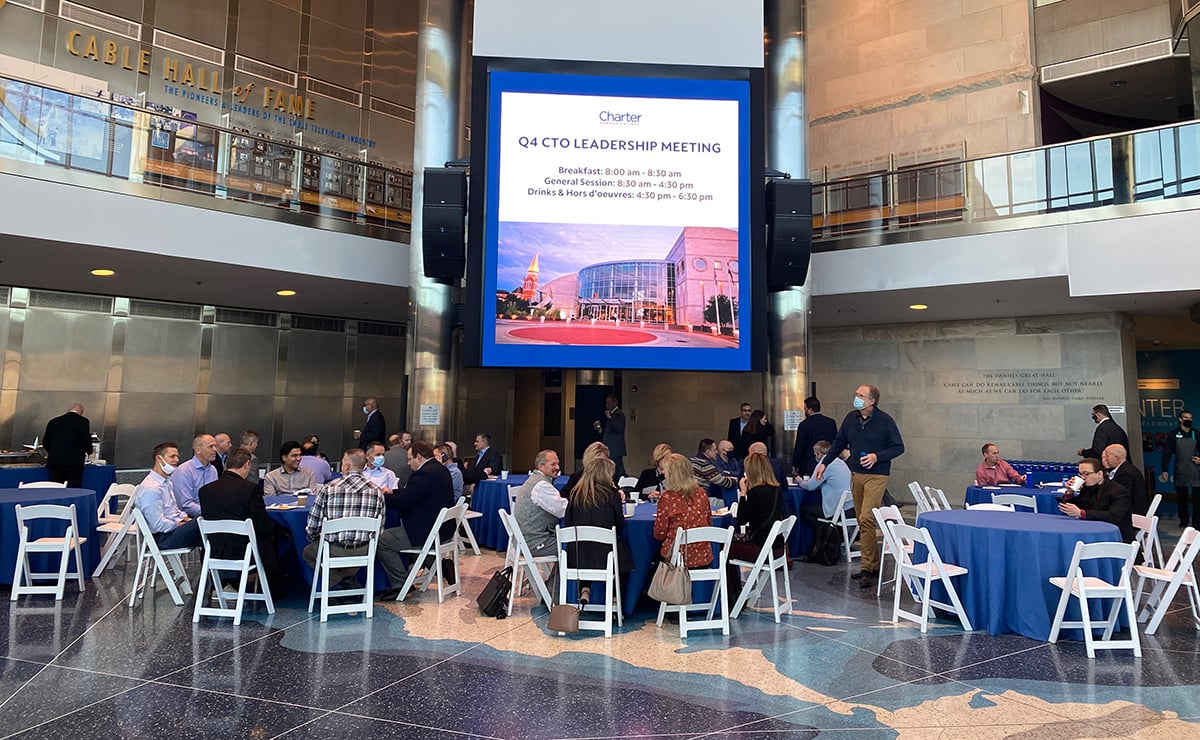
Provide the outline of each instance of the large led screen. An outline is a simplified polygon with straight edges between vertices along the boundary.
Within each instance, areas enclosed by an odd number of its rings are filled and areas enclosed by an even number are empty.
[[[491,71],[488,82],[488,116],[482,283],[482,365],[519,366],[751,370],[751,212],[749,191],[751,152],[750,84],[747,80],[633,77]]]

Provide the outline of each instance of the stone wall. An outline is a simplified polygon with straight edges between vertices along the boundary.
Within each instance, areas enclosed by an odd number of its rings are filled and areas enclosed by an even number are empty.
[[[1140,439],[1132,321],[1120,313],[947,322],[815,330],[811,342],[813,377],[827,414],[840,421],[850,410],[855,387],[868,382],[881,388],[880,408],[897,418],[907,452],[894,462],[890,491],[907,501],[906,483],[913,480],[944,489],[951,501],[960,504],[981,458],[980,448],[986,441],[998,444],[1005,459],[1076,460],[1075,450],[1089,445],[1094,429],[1089,410],[1094,404],[1125,405],[1131,413],[1114,415],[1133,439]],[[1135,462],[1140,466],[1140,445],[1134,445]]]

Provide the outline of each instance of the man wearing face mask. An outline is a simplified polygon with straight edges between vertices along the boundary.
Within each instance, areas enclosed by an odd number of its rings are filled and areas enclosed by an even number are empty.
[[[861,571],[852,576],[864,588],[868,588],[879,575],[879,559],[876,522],[869,512],[881,505],[890,472],[890,462],[904,452],[904,445],[894,418],[877,408],[880,397],[879,389],[872,385],[862,385],[856,389],[853,404],[855,409],[845,417],[831,447],[814,469],[813,478],[818,481],[822,480],[827,465],[837,458],[844,449],[849,448],[851,453],[847,463],[851,471],[851,488],[855,511],[862,513],[858,518],[860,530]]]
[[[1125,448],[1128,458],[1129,448],[1128,435],[1111,417],[1111,413],[1105,404],[1099,404],[1093,407],[1091,417],[1093,421],[1097,425],[1090,448],[1081,449],[1076,452],[1080,457],[1099,459],[1105,448],[1112,444],[1118,444]]]
[[[367,465],[362,472],[367,480],[378,488],[385,494],[389,494],[398,488],[398,482],[396,474],[385,467],[385,452],[383,444],[376,442],[367,447]]]
[[[387,437],[386,424],[383,414],[379,411],[376,399],[371,396],[364,399],[362,410],[367,417],[361,431],[356,430],[353,435],[360,449],[367,451],[370,444],[377,442],[383,445]]]
[[[158,546],[162,549],[188,548],[200,546],[201,540],[198,523],[179,508],[169,480],[179,461],[178,443],[165,441],[153,449],[153,467],[134,493],[134,503],[146,519]]]
[[[1200,525],[1200,468],[1196,465],[1200,460],[1196,432],[1193,425],[1193,413],[1187,410],[1182,410],[1179,415],[1177,429],[1167,435],[1162,456],[1160,481],[1165,482],[1169,481],[1169,471],[1173,473],[1181,528]],[[1170,466],[1174,458],[1174,469]]]

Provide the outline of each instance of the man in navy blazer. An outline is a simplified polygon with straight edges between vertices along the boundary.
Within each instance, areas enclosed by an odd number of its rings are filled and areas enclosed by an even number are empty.
[[[503,457],[492,448],[490,434],[480,433],[475,437],[474,446],[476,457],[469,467],[464,468],[464,482],[473,484],[486,479],[490,476],[499,474],[503,468]]]
[[[792,458],[792,466],[800,476],[812,476],[817,462],[812,453],[813,448],[817,442],[824,441],[832,443],[838,431],[836,422],[831,418],[821,414],[821,403],[814,395],[804,399],[804,420],[798,424],[796,442]]]
[[[387,435],[385,418],[378,408],[377,399],[368,396],[363,403],[363,411],[367,416],[361,431],[354,431],[354,437],[358,442],[358,448],[366,451],[372,443],[378,442],[386,448],[386,441]]]
[[[391,588],[378,596],[382,600],[395,599],[408,575],[408,569],[401,554],[403,550],[423,546],[442,508],[448,508],[454,505],[453,483],[448,469],[435,459],[432,446],[427,441],[416,441],[408,451],[411,474],[406,485],[395,493],[384,495],[387,508],[399,510],[403,526],[387,529],[380,535],[378,546],[378,558],[389,579]],[[444,524],[438,536],[443,543],[453,536],[455,523]],[[453,584],[453,565],[443,562],[443,575]],[[413,564],[419,568],[423,564]]]

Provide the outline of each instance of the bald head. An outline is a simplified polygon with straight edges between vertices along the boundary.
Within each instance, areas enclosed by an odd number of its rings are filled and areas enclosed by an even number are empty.
[[[68,411],[75,414],[84,415],[84,407],[80,404],[76,403],[71,406]]]
[[[1119,444],[1112,444],[1102,450],[1102,461],[1105,468],[1111,470],[1116,468],[1123,464],[1128,458],[1128,454],[1125,448]]]
[[[755,442],[748,447],[748,454],[760,454],[767,455],[768,451],[767,446],[761,442]]]

